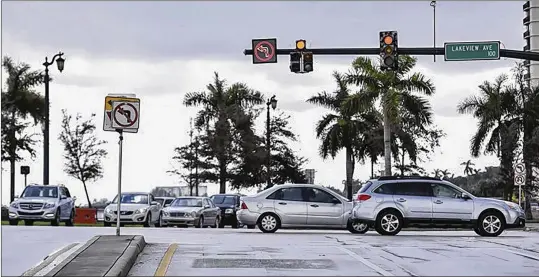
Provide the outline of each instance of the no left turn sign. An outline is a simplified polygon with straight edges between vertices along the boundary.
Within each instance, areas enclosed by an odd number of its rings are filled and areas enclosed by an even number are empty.
[[[515,174],[522,175],[524,175],[526,171],[525,164],[523,163],[517,163],[515,166],[514,170]]]
[[[253,64],[270,63],[277,63],[277,52],[276,54],[277,46],[277,41],[274,37],[273,39],[252,39],[253,60]]]
[[[139,126],[140,116],[140,102],[124,102],[119,101],[113,102],[112,119],[112,127],[115,129],[119,129],[123,130],[125,129],[134,130],[138,130]]]

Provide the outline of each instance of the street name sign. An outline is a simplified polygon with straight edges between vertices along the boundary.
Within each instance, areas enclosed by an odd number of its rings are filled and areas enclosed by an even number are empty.
[[[444,45],[445,54],[444,57],[445,61],[463,61],[486,60],[500,60],[500,41],[486,41],[484,42],[446,42]]]

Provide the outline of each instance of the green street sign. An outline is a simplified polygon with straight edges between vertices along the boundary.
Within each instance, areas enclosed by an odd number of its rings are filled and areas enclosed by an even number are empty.
[[[445,55],[444,54],[445,61],[462,61],[485,60],[500,60],[500,41],[488,41],[486,42],[450,42],[444,43]]]

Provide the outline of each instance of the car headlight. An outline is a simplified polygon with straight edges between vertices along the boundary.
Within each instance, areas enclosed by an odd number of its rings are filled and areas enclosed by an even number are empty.
[[[137,210],[136,209],[135,214],[145,213],[147,209],[148,208],[142,208]]]
[[[10,206],[14,208],[18,208],[19,207],[18,203],[14,202],[13,203],[12,202]]]
[[[112,209],[108,208],[106,208],[105,211],[106,214],[112,214],[113,213]]]
[[[505,202],[508,208],[519,212],[522,211],[521,207],[517,204],[510,202]]]
[[[48,208],[52,208],[56,206],[56,204],[54,203],[45,203],[43,207],[43,208],[47,209]]]
[[[229,209],[231,208],[225,210],[226,215],[227,214],[229,214],[234,213],[234,209]]]
[[[196,217],[196,212],[194,211],[190,213],[191,218],[192,217]]]

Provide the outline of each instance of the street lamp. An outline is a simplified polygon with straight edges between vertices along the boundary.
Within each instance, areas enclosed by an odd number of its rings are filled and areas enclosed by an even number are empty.
[[[58,71],[62,72],[64,68],[65,59],[61,57],[65,54],[61,52],[53,56],[51,62],[48,62],[48,58],[46,56],[43,64],[45,67],[45,74],[44,78],[45,84],[45,100],[44,123],[44,160],[43,181],[43,185],[49,185],[49,122],[50,118],[49,117],[50,113],[49,110],[50,106],[49,93],[49,84],[50,80],[48,66],[52,65],[56,60]]]
[[[266,136],[267,164],[267,188],[271,188],[271,153],[270,138],[271,134],[270,121],[270,107],[274,110],[275,110],[277,106],[277,102],[275,94],[266,102],[267,108]]]
[[[436,1],[432,1],[431,0],[430,5],[433,9],[433,48],[436,48]],[[436,61],[436,52],[433,56],[433,59],[435,63]]]

